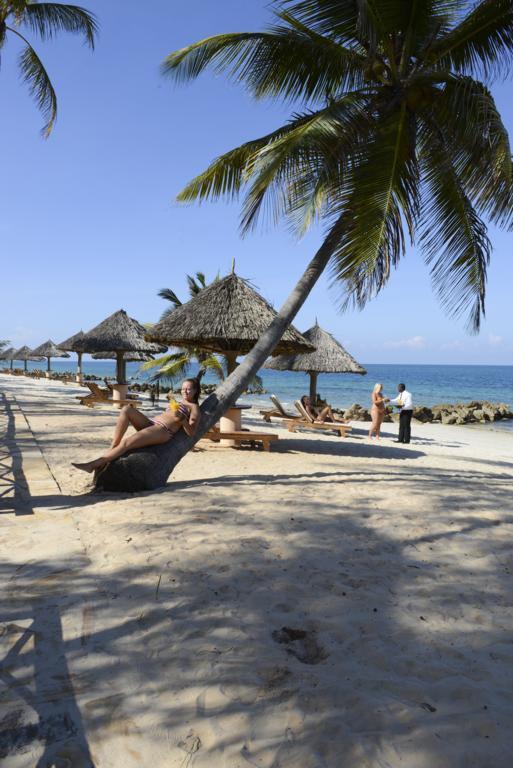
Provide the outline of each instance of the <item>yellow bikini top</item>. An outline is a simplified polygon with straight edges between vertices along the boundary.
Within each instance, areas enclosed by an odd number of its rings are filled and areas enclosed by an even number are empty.
[[[178,417],[182,419],[189,416],[189,411],[187,407],[182,403],[178,403],[174,398],[170,398],[169,403],[169,409]]]

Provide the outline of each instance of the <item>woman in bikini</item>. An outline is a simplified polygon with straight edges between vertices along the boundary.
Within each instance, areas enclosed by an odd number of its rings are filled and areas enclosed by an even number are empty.
[[[371,396],[371,417],[372,421],[368,437],[372,438],[374,432],[377,439],[379,439],[381,426],[385,415],[385,404],[386,400],[383,394],[383,388],[381,383],[377,383],[374,387]]]
[[[341,418],[337,418],[334,414],[330,405],[326,405],[321,409],[314,407],[309,396],[305,395],[301,399],[301,403],[307,412],[316,422],[321,423],[329,422],[336,423],[348,423],[348,420]]]
[[[128,451],[147,446],[166,443],[182,428],[190,437],[195,433],[200,417],[200,412],[198,402],[200,391],[200,386],[197,379],[186,379],[182,384],[181,390],[182,402],[178,403],[174,399],[170,399],[169,409],[157,417],[151,419],[136,409],[130,406],[124,406],[121,410],[116,425],[110,448],[100,457],[92,461],[84,463],[71,463],[76,468],[89,473],[104,468],[107,464],[123,455]],[[130,424],[137,430],[136,434],[125,437],[126,432]]]

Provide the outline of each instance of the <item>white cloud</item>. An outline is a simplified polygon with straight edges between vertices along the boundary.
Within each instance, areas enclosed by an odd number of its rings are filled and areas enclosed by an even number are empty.
[[[488,336],[488,341],[490,346],[495,347],[501,345],[503,341],[503,337],[498,335],[495,335],[490,333]]]
[[[388,348],[400,348],[421,349],[426,346],[426,340],[421,336],[415,336],[410,338],[401,340],[393,340],[385,342],[384,346]]]

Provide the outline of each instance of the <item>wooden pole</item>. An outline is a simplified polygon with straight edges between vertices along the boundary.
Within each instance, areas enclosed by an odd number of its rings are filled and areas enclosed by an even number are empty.
[[[318,373],[313,371],[309,371],[310,381],[310,399],[313,405],[315,406],[317,398],[317,394],[316,390],[317,386],[317,379]]]
[[[126,384],[126,366],[124,358],[124,351],[116,351],[116,378],[118,384]]]
[[[228,352],[224,352],[223,354],[226,360],[227,364],[227,372],[229,376],[236,368],[237,366],[237,352],[230,351]]]

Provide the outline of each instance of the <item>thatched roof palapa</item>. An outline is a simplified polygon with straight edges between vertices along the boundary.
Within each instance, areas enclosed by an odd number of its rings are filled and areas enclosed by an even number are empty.
[[[29,347],[25,345],[20,348],[13,353],[12,360],[21,360],[25,361],[29,360],[38,361],[43,358],[40,356],[35,356],[33,352]]]
[[[24,370],[27,371],[27,361],[41,361],[43,358],[40,356],[35,356],[33,352],[29,347],[25,345],[20,348],[13,353],[10,359],[15,360],[20,360],[24,361]]]
[[[149,342],[145,340],[146,329],[137,320],[130,318],[124,310],[120,310],[114,313],[92,329],[84,334],[83,338],[79,342],[83,352],[114,352],[117,360],[117,380],[119,384],[126,384],[126,361],[122,353],[133,352],[159,353],[166,350],[161,345]]]
[[[61,350],[72,351],[78,353],[82,353],[81,342],[84,336],[82,329],[80,331],[59,344],[57,344],[57,348]]]
[[[81,330],[61,343],[56,346],[60,349],[76,352],[77,356],[77,381],[81,381],[82,371],[82,358],[83,350],[81,346],[82,339],[84,338],[84,332]]]
[[[68,353],[60,349],[55,345],[53,341],[49,339],[45,342],[33,350],[33,354],[36,355],[47,358],[47,370],[50,371],[51,370],[50,361],[52,357],[63,358],[69,358],[70,356]]]
[[[353,373],[365,375],[366,371],[344,348],[333,336],[324,330],[316,322],[315,326],[306,331],[303,335],[316,349],[311,352],[280,356],[265,363],[264,367],[268,369],[286,371],[302,371],[310,374],[310,396],[312,400],[316,400],[316,386],[318,373]]]
[[[248,353],[276,316],[276,311],[246,281],[233,273],[226,277],[216,281],[200,291],[197,295],[188,302],[173,310],[169,315],[146,332],[146,338],[179,347],[196,347],[225,355],[233,369],[236,356]],[[284,333],[273,354],[292,353],[312,350],[310,343],[291,325]]]
[[[9,367],[11,371],[13,369],[14,353],[16,352],[15,348],[11,347],[5,350],[4,350],[2,354],[0,355],[0,359],[7,361],[10,361],[10,365]]]

